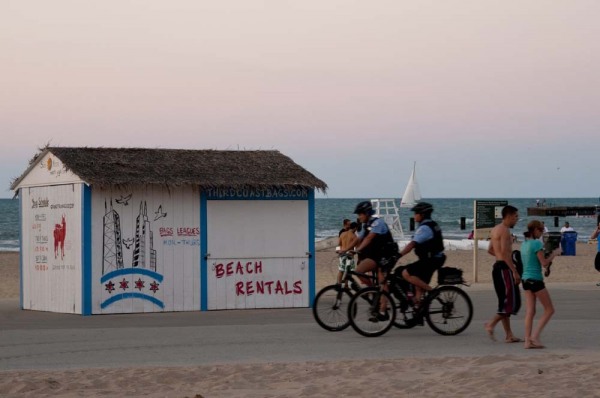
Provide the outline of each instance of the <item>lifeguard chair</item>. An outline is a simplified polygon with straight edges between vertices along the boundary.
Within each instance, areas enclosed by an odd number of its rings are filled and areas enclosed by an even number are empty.
[[[383,219],[389,227],[395,240],[404,239],[404,235],[400,219],[398,208],[394,199],[370,199],[376,216]],[[412,171],[404,193],[400,202],[400,207],[411,207],[418,203],[421,199],[421,195],[415,172],[416,170],[416,162],[414,162]]]
[[[400,219],[398,208],[394,199],[371,199],[372,206],[375,212],[375,216],[384,220],[390,229],[395,240],[404,239],[404,235]]]

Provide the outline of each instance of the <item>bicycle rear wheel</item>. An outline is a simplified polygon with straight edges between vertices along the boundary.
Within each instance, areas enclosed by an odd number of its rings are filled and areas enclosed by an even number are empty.
[[[377,287],[367,287],[355,294],[348,306],[348,317],[351,325],[356,332],[366,337],[376,337],[385,333],[391,328],[395,321],[396,317],[396,310],[395,303],[391,295],[387,291],[382,291]],[[381,298],[387,301],[385,316],[379,315]]]
[[[347,306],[353,296],[348,289],[345,289],[339,285],[330,285],[322,289],[316,296],[312,309],[313,315],[316,321],[320,326],[329,331],[340,331],[346,329],[349,325]]]
[[[425,318],[429,326],[436,332],[442,335],[457,335],[466,329],[472,320],[473,312],[472,302],[466,292],[459,288],[454,286],[442,286],[433,290],[427,299],[425,311]]]

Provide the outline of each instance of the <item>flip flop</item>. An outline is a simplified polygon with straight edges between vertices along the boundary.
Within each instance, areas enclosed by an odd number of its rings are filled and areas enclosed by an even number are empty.
[[[545,346],[540,344],[530,343],[529,347],[523,347],[526,349],[544,349],[545,347]]]
[[[505,342],[508,343],[515,343],[522,342],[524,341],[520,338],[516,337],[512,337],[511,339],[506,339]]]

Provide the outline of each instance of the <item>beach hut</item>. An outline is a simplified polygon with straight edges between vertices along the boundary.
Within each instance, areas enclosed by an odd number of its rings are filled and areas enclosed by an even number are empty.
[[[46,147],[32,159],[28,168],[11,186],[20,199],[21,240],[21,307],[25,309],[80,314],[96,314],[262,308],[308,307],[311,303],[315,287],[314,226],[314,192],[328,189],[325,183],[277,150],[192,150],[123,148]]]

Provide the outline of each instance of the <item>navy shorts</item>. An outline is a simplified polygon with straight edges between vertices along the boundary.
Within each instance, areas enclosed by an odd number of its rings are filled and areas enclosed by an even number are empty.
[[[545,289],[545,285],[543,281],[539,280],[529,279],[527,279],[522,282],[524,290],[528,290],[534,293],[538,292],[544,289]]]
[[[432,278],[433,273],[444,265],[446,258],[445,254],[439,257],[434,257],[430,259],[426,260],[419,260],[406,266],[406,269],[409,275],[417,277],[427,284],[429,284]]]
[[[515,283],[512,271],[504,261],[498,261],[493,265],[492,276],[494,286],[498,300],[498,309],[496,313],[508,316],[517,314],[521,306],[521,300],[519,288]]]

